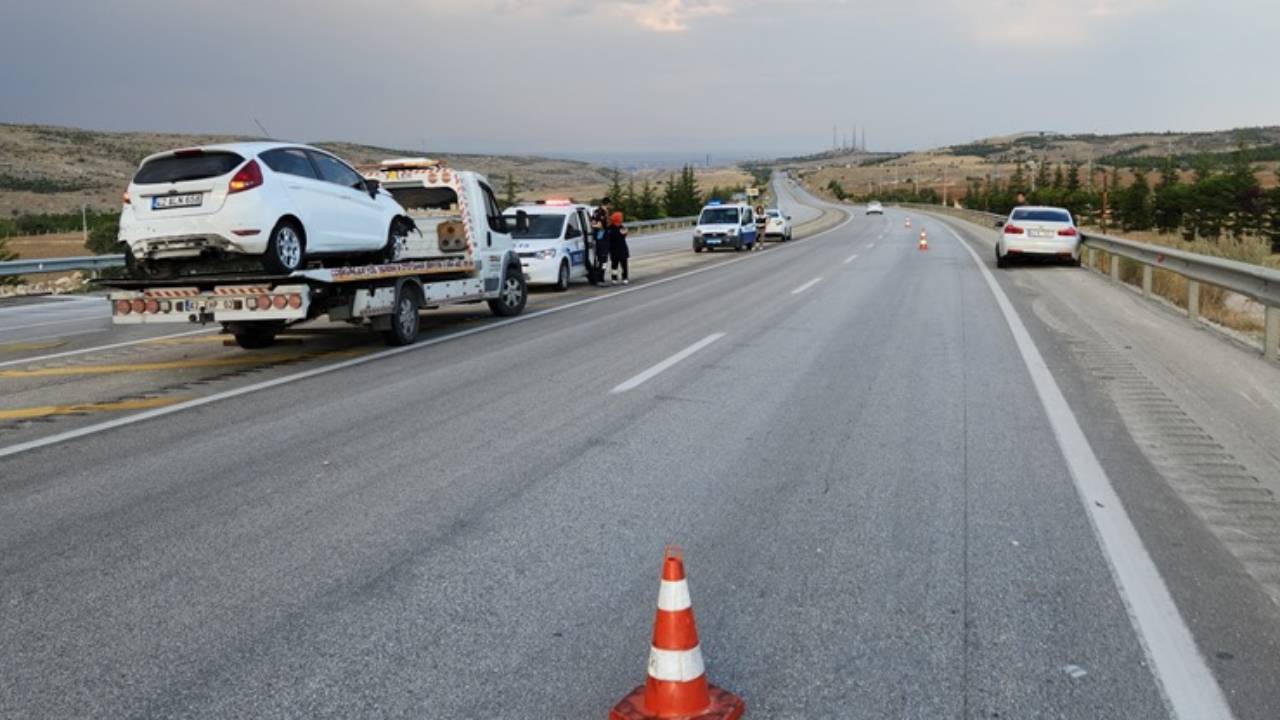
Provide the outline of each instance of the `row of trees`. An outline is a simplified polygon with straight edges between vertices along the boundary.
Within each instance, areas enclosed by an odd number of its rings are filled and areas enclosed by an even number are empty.
[[[971,181],[967,189],[966,206],[998,213],[1008,212],[1016,203],[1018,192],[1024,193],[1029,203],[1066,207],[1079,217],[1098,224],[1108,224],[1124,230],[1156,230],[1181,233],[1188,239],[1218,239],[1226,235],[1237,237],[1244,235],[1268,236],[1276,250],[1280,253],[1280,188],[1263,190],[1246,155],[1238,152],[1227,164],[1214,163],[1210,158],[1201,158],[1193,169],[1191,182],[1183,182],[1182,173],[1171,163],[1167,163],[1153,186],[1144,170],[1137,171],[1127,186],[1123,183],[1118,168],[1110,168],[1104,183],[1082,184],[1080,164],[1057,165],[1051,172],[1047,163],[1041,165],[1033,181],[1019,166],[1006,183],[990,179]],[[1108,214],[1103,216],[1104,203]]]
[[[616,170],[611,173],[611,182],[606,194],[612,200],[614,208],[622,212],[626,218],[637,220],[648,220],[666,217],[684,217],[698,214],[702,206],[712,199],[728,200],[736,193],[745,192],[743,186],[713,187],[704,193],[699,186],[693,167],[687,164],[677,173],[671,174],[667,180],[656,183],[647,178],[638,184],[633,176],[624,182],[622,173]],[[502,202],[505,208],[520,203],[520,188],[513,175],[508,174],[502,186]]]

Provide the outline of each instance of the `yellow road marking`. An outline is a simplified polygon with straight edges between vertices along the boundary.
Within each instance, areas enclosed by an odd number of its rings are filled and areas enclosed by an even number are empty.
[[[234,345],[234,339],[225,334],[206,335],[177,338],[158,339],[146,342],[147,345],[166,345],[209,344],[225,344],[230,343]],[[308,337],[303,335],[277,335],[277,341],[299,341]]]
[[[67,341],[59,340],[54,341],[34,342],[17,342],[0,345],[0,353],[45,350],[59,347],[65,345]]]
[[[299,360],[350,357],[368,353],[369,349],[359,350],[348,350],[318,353],[262,354],[247,353],[230,357],[176,360],[171,361],[100,365],[92,365],[22,370],[0,370],[0,378],[23,378],[113,374],[207,368],[230,367],[245,365],[269,365]]]
[[[147,398],[110,402],[41,406],[4,410],[0,410],[0,421],[19,420],[80,413],[103,412],[150,409],[175,404],[190,399],[183,397],[167,397],[163,398]]]

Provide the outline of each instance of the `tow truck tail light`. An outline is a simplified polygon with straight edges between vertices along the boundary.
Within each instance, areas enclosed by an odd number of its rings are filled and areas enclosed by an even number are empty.
[[[300,294],[295,293],[288,296],[288,304],[290,308],[295,309],[299,309],[302,305],[302,298]]]
[[[288,301],[287,297],[283,295],[276,295],[273,299],[273,305],[275,309],[283,309],[287,306]]]
[[[1006,224],[1003,230],[1004,234],[1019,235],[1024,234],[1025,231],[1020,227],[1010,224]]]
[[[140,298],[136,298],[131,301],[131,311],[135,313],[142,313],[145,311],[146,307],[145,301]]]
[[[146,312],[151,313],[158,313],[160,308],[159,301],[152,299],[147,300],[145,304]]]
[[[261,170],[256,160],[251,160],[234,175],[229,184],[228,194],[234,194],[255,188],[263,184],[263,178]]]
[[[271,296],[263,295],[258,297],[256,302],[258,310],[269,310],[272,304]]]
[[[131,311],[131,303],[127,300],[121,300],[115,301],[115,310],[116,314],[125,315],[129,314]]]

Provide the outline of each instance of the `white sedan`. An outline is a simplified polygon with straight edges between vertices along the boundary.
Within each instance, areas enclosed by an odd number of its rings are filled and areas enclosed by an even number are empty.
[[[1024,206],[1014,208],[1006,220],[997,222],[996,227],[1002,229],[995,245],[997,267],[1006,268],[1012,259],[1056,259],[1078,265],[1080,252],[1080,234],[1069,211],[1063,208],[1039,206]]]
[[[513,228],[512,237],[529,285],[550,285],[559,291],[567,290],[572,280],[587,278],[586,238],[590,230],[589,220],[591,208],[585,205],[553,200],[540,203],[515,206],[504,211],[509,226]],[[515,221],[522,214],[527,215],[527,227]]]
[[[878,214],[882,216],[884,212],[883,205],[878,201],[871,201],[867,206],[865,213],[867,215]]]
[[[251,257],[271,273],[285,274],[303,268],[308,260],[322,258],[373,258],[395,262],[414,226],[400,205],[373,180],[366,180],[350,165],[329,153],[313,147],[275,142],[248,142],[205,146],[164,152],[144,158],[123,199],[119,239],[128,245],[128,259],[135,270],[169,273],[198,261],[221,263]]]
[[[788,241],[792,239],[792,227],[791,216],[785,215],[777,208],[766,209],[767,221],[765,231],[765,239],[777,239],[781,241]]]

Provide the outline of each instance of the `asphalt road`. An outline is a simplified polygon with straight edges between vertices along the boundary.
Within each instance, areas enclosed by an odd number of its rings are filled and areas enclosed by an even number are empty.
[[[884,217],[854,216],[832,232],[608,294],[594,295],[509,324],[488,324],[365,363],[0,459],[0,715],[7,717],[598,717],[644,678],[661,548],[682,544],[711,680],[744,696],[750,718],[1166,718],[1187,689],[1224,697],[1239,719],[1279,717],[1280,615],[1270,596],[1143,452],[1100,378],[1081,367],[1060,328],[1034,310],[1038,291],[1005,274],[996,281],[1044,362],[1034,369],[977,260],[938,220],[919,218],[910,232],[894,210]],[[1080,485],[1080,453],[1062,434],[1074,420],[1123,502],[1097,503]],[[1105,529],[1131,520],[1142,541],[1110,548]],[[1069,399],[1067,418],[1041,398],[1046,373]],[[1146,554],[1164,583],[1145,584],[1133,569]],[[1189,632],[1190,652],[1171,659],[1162,648]],[[1162,588],[1177,610],[1151,618]],[[930,232],[931,250],[917,251],[915,232]],[[815,201],[789,190],[783,203]],[[1159,674],[1190,680],[1171,689]]]

